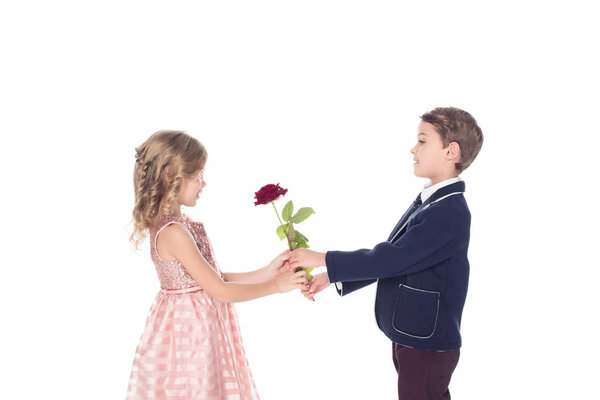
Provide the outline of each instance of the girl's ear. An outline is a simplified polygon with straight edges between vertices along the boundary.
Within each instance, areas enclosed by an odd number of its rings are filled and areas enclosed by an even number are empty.
[[[168,164],[164,169],[163,176],[167,183],[169,183],[171,182],[170,173],[170,167]]]
[[[451,142],[446,149],[446,159],[449,160],[459,160],[461,155],[460,145],[456,142]]]

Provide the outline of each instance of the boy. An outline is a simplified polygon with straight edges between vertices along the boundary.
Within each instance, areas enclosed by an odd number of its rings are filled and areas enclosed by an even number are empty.
[[[460,323],[468,286],[469,266],[467,258],[470,230],[470,213],[463,195],[465,185],[458,176],[477,157],[483,142],[482,131],[469,113],[456,108],[437,108],[422,115],[418,130],[418,142],[411,151],[414,161],[414,174],[431,180],[399,221],[387,240],[370,250],[316,252],[306,249],[294,250],[289,261],[291,268],[327,266],[327,273],[315,275],[305,295],[309,299],[335,281],[339,295],[345,295],[377,281],[377,290],[375,311],[378,327],[393,341],[393,359],[398,375],[398,394],[400,400],[450,399],[448,385],[458,361],[461,344]]]

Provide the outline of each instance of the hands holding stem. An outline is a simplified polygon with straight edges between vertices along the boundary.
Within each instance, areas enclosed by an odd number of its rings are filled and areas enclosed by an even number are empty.
[[[302,270],[296,271],[288,265],[291,254],[290,250],[286,250],[275,258],[266,266],[259,271],[265,281],[273,280],[276,286],[278,293],[285,293],[295,289],[299,289],[303,291],[308,290],[308,283],[306,275],[306,271]]]
[[[304,248],[299,248],[292,251],[287,250],[281,253],[266,266],[262,270],[265,279],[268,280],[272,279],[276,280],[279,292],[283,293],[299,288],[304,296],[310,300],[314,300],[314,296],[326,288],[330,285],[327,272],[314,275],[312,280],[309,283],[306,278],[306,272],[302,270],[295,271],[298,267],[314,268],[326,265],[325,260],[325,253],[311,250]]]
[[[301,266],[301,267],[314,268],[326,265],[325,257],[326,253],[322,252],[318,252],[304,248],[300,248],[293,251],[289,260],[289,264],[293,270]],[[329,286],[330,282],[327,273],[321,273],[313,276],[313,278],[306,287],[302,289],[302,294],[308,299],[314,301],[314,296]]]
[[[306,279],[306,272],[302,270],[295,271],[298,267],[314,268],[326,265],[325,260],[325,253],[311,250],[304,248],[299,248],[292,251],[287,250],[283,252],[270,262],[263,270],[266,279],[276,279],[281,293],[287,292],[296,288],[300,288],[303,295],[308,299],[314,301],[314,296],[326,288],[330,285],[328,274],[324,273],[316,274],[309,283]]]

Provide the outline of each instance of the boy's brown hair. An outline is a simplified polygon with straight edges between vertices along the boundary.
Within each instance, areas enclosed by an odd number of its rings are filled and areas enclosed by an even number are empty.
[[[444,148],[452,142],[458,143],[461,151],[461,158],[455,165],[456,169],[459,174],[467,168],[471,164],[478,154],[482,146],[483,140],[482,130],[477,124],[476,120],[467,112],[457,108],[451,107],[438,107],[424,114],[420,117],[422,121],[432,124],[441,138]]]

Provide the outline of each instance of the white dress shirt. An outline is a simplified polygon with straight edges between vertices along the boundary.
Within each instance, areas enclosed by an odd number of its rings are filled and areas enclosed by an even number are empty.
[[[421,193],[421,199],[423,203],[432,195],[438,190],[442,188],[451,184],[453,184],[460,181],[460,177],[456,177],[454,178],[448,179],[433,185],[430,183],[426,185]]]

